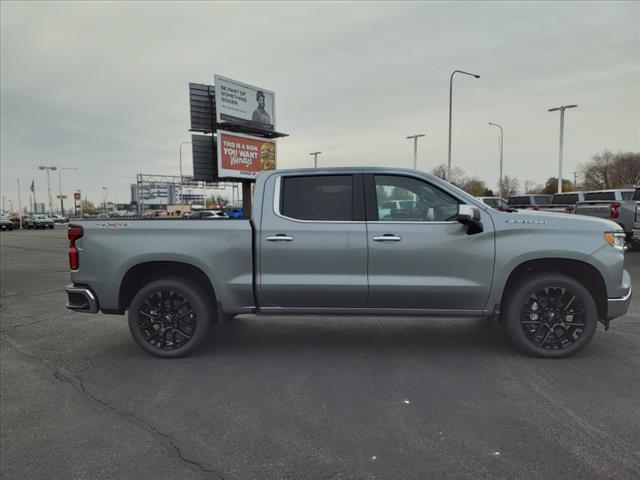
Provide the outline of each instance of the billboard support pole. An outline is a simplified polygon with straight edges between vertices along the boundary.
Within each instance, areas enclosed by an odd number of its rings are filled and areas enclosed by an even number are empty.
[[[251,218],[252,201],[251,190],[251,186],[253,182],[249,180],[242,180],[242,201],[244,218]]]

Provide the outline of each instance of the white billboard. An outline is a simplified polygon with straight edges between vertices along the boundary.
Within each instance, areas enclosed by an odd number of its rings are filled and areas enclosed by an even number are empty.
[[[225,122],[243,125],[267,131],[275,131],[275,96],[274,92],[246,84],[217,75],[214,76],[216,106],[216,122],[221,123]]]

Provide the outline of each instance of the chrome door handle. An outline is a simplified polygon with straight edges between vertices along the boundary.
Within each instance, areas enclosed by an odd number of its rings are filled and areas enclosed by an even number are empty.
[[[374,235],[373,240],[379,242],[396,242],[401,241],[402,238],[393,234],[385,234],[380,236],[375,236]]]
[[[271,242],[275,242],[284,241],[289,242],[293,241],[293,237],[288,235],[282,234],[279,234],[275,235],[266,237],[266,240]]]

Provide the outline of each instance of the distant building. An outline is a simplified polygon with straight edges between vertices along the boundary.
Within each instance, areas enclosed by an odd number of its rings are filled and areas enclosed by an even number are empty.
[[[138,190],[138,184],[131,184],[131,204],[136,205],[139,203],[143,205],[145,209],[166,209],[167,205],[183,203],[187,205],[195,204],[196,205],[204,205],[204,196],[202,192],[188,187],[184,189],[184,195],[181,199],[180,192],[180,185],[168,182],[146,182],[141,184]]]

